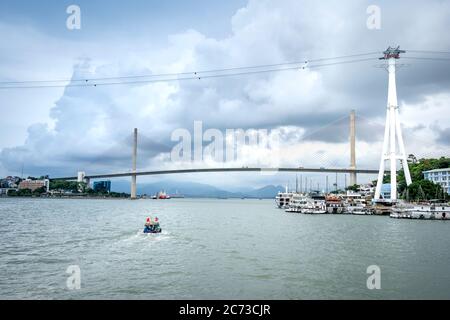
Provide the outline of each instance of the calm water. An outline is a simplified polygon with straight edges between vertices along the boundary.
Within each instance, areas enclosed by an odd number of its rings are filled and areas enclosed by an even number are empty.
[[[275,208],[272,200],[201,200],[193,199],[151,200],[64,200],[42,199],[4,199],[0,200],[0,298],[53,299],[132,299],[307,299],[440,298],[450,299],[450,222],[401,220],[372,216],[323,215],[319,216],[289,214]],[[141,233],[145,218],[150,212],[160,217],[163,233],[156,235],[145,235]],[[366,285],[368,265],[378,265],[381,269],[381,290],[368,290]],[[81,270],[81,290],[68,290],[66,268],[71,265],[78,265]]]

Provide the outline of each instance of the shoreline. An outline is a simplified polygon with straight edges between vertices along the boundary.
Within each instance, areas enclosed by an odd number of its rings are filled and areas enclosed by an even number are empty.
[[[27,196],[0,196],[0,199],[70,199],[75,200],[73,199],[92,200],[131,200],[130,197],[106,197],[84,196],[59,196],[57,197],[53,196],[49,197]],[[204,197],[188,197],[184,196],[186,197],[180,198],[163,199],[167,201],[183,199],[200,199],[221,200],[272,200],[272,198],[247,198],[243,199],[239,197],[231,198]],[[138,198],[131,201],[140,200],[157,200],[161,201],[161,199],[143,198]]]

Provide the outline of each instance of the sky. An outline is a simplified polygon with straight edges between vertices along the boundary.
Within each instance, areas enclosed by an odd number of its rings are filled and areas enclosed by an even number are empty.
[[[397,83],[401,119],[407,153],[422,157],[449,156],[450,134],[450,68],[449,55],[413,51],[450,51],[450,3],[445,1],[305,1],[287,0],[211,1],[203,0],[181,1],[17,1],[3,0],[0,4],[0,82],[66,79],[62,86],[47,88],[0,88],[0,176],[23,173],[27,175],[74,176],[78,170],[89,174],[130,171],[131,167],[131,140],[133,128],[139,128],[138,170],[228,166],[345,167],[349,166],[348,115],[353,108],[357,115],[357,167],[378,169],[382,143],[387,93],[387,74],[376,57],[389,46],[399,46],[407,51],[398,62]],[[279,63],[366,53],[374,52],[373,60],[332,66],[208,79],[87,87],[72,86],[79,79],[174,73]],[[227,162],[212,158],[178,161],[173,160],[173,151],[178,143],[173,137],[177,129],[194,133],[195,121],[202,121],[203,131],[224,133],[228,130],[265,130],[279,138],[276,149],[262,145],[242,147],[242,156]],[[176,177],[181,179],[212,184],[223,188],[258,187],[268,184],[283,184],[296,179],[291,175],[215,174]],[[67,7],[76,4],[81,10],[81,29],[67,29]],[[367,27],[373,12],[367,9],[374,4],[380,9],[379,28]],[[311,175],[315,182],[323,184],[324,176]],[[372,180],[375,176],[360,176],[361,183]],[[443,60],[408,59],[432,56]],[[138,179],[142,182],[157,179],[149,177]]]

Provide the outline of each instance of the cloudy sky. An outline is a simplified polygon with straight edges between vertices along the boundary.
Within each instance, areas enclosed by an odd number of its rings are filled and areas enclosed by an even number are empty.
[[[89,174],[129,171],[131,166],[131,136],[133,128],[139,128],[139,170],[203,166],[274,166],[348,167],[349,161],[348,134],[348,113],[355,108],[357,116],[357,167],[377,169],[380,156],[387,95],[387,75],[377,54],[359,57],[372,60],[313,68],[194,80],[150,82],[99,86],[73,86],[81,79],[110,78],[185,72],[270,64],[379,52],[398,44],[405,50],[397,76],[400,113],[407,152],[422,157],[449,155],[450,137],[450,65],[450,55],[418,51],[450,51],[450,2],[442,1],[290,1],[241,0],[221,1],[194,0],[188,1],[49,1],[2,0],[0,7],[0,175],[21,174],[22,166],[25,175],[74,175],[81,169]],[[266,130],[280,138],[278,148],[257,147],[245,149],[244,156],[227,163],[206,158],[202,161],[171,161],[171,151],[177,142],[170,139],[176,129],[184,129],[193,133],[194,121],[202,121],[203,129],[216,129],[224,133],[226,129]],[[179,176],[183,179],[210,183],[220,187],[261,186],[270,183],[285,183],[296,178],[287,175],[261,176],[253,174]],[[67,7],[74,4],[81,8],[81,30],[67,29]],[[380,29],[369,28],[367,23],[373,13],[366,10],[373,4],[380,8]],[[39,88],[20,88],[24,81],[39,81],[25,84]],[[43,89],[50,83],[41,81],[65,80]],[[318,182],[323,181],[324,176],[310,176]],[[144,178],[140,181],[152,181],[156,178]],[[371,180],[372,175],[360,179]]]

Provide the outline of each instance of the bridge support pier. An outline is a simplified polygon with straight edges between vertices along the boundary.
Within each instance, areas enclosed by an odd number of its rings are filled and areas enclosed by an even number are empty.
[[[133,200],[137,199],[136,186],[136,175],[133,175],[131,178],[131,199]]]

